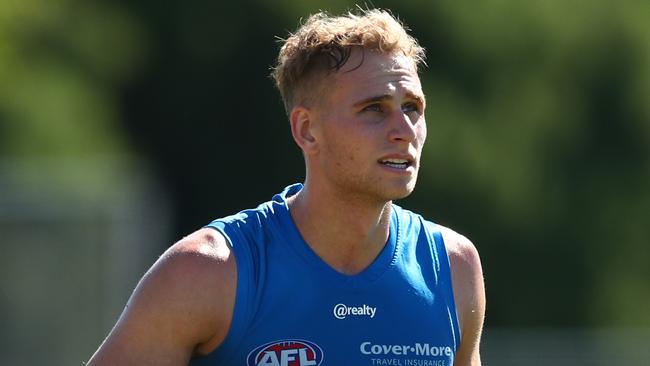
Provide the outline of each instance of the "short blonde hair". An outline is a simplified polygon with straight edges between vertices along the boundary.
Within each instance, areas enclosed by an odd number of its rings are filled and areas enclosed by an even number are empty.
[[[312,102],[321,90],[322,80],[316,80],[334,71],[338,71],[347,61],[353,48],[358,48],[389,54],[403,55],[411,59],[416,68],[424,62],[425,56],[424,50],[413,37],[407,33],[407,28],[387,11],[378,9],[361,10],[359,15],[350,12],[346,15],[334,17],[322,12],[312,15],[292,34],[285,40],[280,50],[277,63],[271,74],[281,94],[288,115],[295,104]]]

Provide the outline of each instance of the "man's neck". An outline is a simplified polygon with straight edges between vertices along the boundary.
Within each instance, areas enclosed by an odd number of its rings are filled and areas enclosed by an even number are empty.
[[[359,273],[369,266],[381,251],[385,245],[388,238],[391,207],[391,202],[373,203],[360,197],[344,197],[334,194],[315,194],[306,186],[297,194],[287,199],[291,215],[300,233],[310,247],[327,263],[339,272],[352,275]]]

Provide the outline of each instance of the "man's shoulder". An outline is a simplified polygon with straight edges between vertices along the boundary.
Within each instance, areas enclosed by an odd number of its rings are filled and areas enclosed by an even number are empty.
[[[181,239],[165,251],[145,277],[151,277],[151,292],[165,315],[174,318],[177,323],[187,327],[193,324],[200,330],[199,334],[208,335],[210,340],[198,348],[199,352],[205,347],[210,348],[222,340],[229,326],[234,304],[237,280],[237,268],[235,259],[230,247],[222,234],[212,228],[202,228]]]
[[[211,228],[206,227],[198,230],[183,238],[168,248],[156,264],[162,266],[167,270],[171,272],[179,272],[178,280],[182,280],[187,277],[200,276],[210,272],[228,271],[230,266],[227,264],[233,261],[231,249],[222,233]]]
[[[474,266],[479,259],[478,250],[471,240],[450,228],[440,225],[436,225],[443,237],[447,251],[450,260],[460,262],[466,265]]]
[[[229,328],[234,306],[236,282],[236,269],[234,261],[223,236],[211,229],[205,228],[192,233],[169,248],[148,271],[137,286],[116,326],[93,358],[92,364],[138,364],[146,357],[161,363],[188,357],[192,352],[207,353],[223,340]]]
[[[449,260],[455,301],[457,308],[458,319],[463,341],[461,347],[462,358],[471,357],[477,357],[477,353],[468,356],[469,352],[478,352],[478,347],[485,311],[485,291],[482,267],[478,251],[474,244],[466,237],[449,228],[438,225],[444,239]]]
[[[202,228],[180,240],[167,249],[143,277],[140,287],[160,302],[169,304],[172,310],[179,304],[186,306],[197,306],[201,308],[213,307],[212,301],[221,298],[220,295],[233,293],[236,285],[236,263],[230,248],[222,234],[210,228]]]
[[[450,267],[456,302],[459,314],[459,320],[461,328],[465,328],[465,324],[482,324],[482,317],[484,312],[485,302],[485,293],[482,267],[480,257],[476,246],[466,237],[449,228],[439,225],[440,230],[444,239],[447,253],[449,258]]]

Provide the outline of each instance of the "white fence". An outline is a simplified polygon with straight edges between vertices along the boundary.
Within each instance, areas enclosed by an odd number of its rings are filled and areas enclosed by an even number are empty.
[[[482,348],[483,364],[487,366],[642,366],[650,366],[650,329],[488,329],[484,333]]]
[[[37,161],[0,160],[0,365],[81,365],[93,352],[114,323],[138,279],[156,258],[161,247],[170,243],[168,210],[164,198],[148,175],[135,167],[125,168],[117,162],[103,159],[67,160],[46,159]]]

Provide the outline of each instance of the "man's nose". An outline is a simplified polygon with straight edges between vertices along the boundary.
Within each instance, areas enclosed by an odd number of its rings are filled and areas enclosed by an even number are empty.
[[[417,135],[416,132],[416,123],[418,123],[418,120],[412,120],[407,113],[401,110],[397,110],[391,118],[391,128],[389,132],[389,139],[392,141],[400,141],[411,142],[415,140]]]

